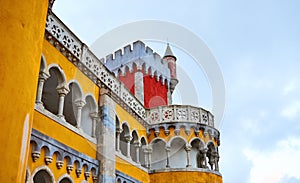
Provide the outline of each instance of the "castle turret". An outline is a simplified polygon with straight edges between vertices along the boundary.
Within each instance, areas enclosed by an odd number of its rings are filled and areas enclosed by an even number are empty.
[[[170,83],[170,90],[172,94],[175,88],[178,83],[178,81],[176,71],[176,62],[177,58],[174,55],[169,45],[169,43],[168,42],[166,49],[163,59],[165,61],[168,63],[168,66],[170,70],[170,74],[171,78]]]

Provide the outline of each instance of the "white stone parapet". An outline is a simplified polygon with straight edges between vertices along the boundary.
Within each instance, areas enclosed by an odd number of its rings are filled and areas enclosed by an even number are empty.
[[[154,108],[147,110],[146,114],[147,116],[147,121],[150,125],[163,123],[176,122],[198,123],[207,125],[213,127],[214,127],[214,118],[212,114],[208,111],[202,108],[188,105],[171,105],[169,106],[162,106]]]

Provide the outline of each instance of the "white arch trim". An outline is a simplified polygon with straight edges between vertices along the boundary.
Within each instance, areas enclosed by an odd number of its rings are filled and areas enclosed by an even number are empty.
[[[30,181],[33,183],[33,179],[36,174],[37,173],[42,170],[44,170],[49,174],[51,178],[51,182],[54,183],[55,183],[55,179],[54,175],[50,169],[49,167],[48,169],[48,166],[43,165],[38,167],[32,172],[32,173]]]
[[[95,98],[93,94],[91,93],[87,93],[84,97],[85,100],[87,100],[87,98],[91,98],[92,99],[91,102],[92,108],[96,111],[91,111],[94,112],[98,112],[98,106]]]
[[[179,138],[180,139],[181,139],[186,143],[184,144],[188,144],[187,140],[180,136],[175,136],[173,137],[169,140],[167,145],[170,147],[171,147],[172,141]]]
[[[68,85],[65,83],[67,82],[66,77],[64,72],[60,67],[59,65],[52,63],[53,64],[49,64],[48,67],[47,72],[50,73],[50,69],[53,68],[57,68],[60,74],[59,76],[58,74],[58,83],[59,87],[63,87],[63,86],[67,88],[68,90]]]
[[[162,138],[158,137],[157,137],[153,139],[152,139],[149,144],[151,146],[152,146],[154,142],[159,140],[163,141],[166,145],[167,147],[168,144],[166,140]]]
[[[83,92],[82,88],[80,84],[77,80],[73,79],[69,80],[67,85],[70,86],[70,84],[73,84],[71,83],[75,84],[77,88],[79,93],[78,93],[80,100],[83,100]],[[74,93],[74,90],[73,91]]]
[[[201,138],[197,137],[192,137],[194,138],[190,139],[189,144],[191,146],[193,141],[195,140],[199,140],[202,144],[204,148],[206,146],[206,144]]]
[[[65,178],[69,179],[72,183],[74,183],[73,179],[72,178],[69,174],[63,174],[57,181],[57,183],[58,183]]]

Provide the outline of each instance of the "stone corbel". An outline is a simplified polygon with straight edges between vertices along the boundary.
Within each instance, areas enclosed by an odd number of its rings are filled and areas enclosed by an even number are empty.
[[[57,161],[56,164],[57,168],[60,169],[63,167],[64,162],[62,161]]]
[[[45,156],[44,160],[47,166],[48,165],[52,162],[52,157],[50,156]]]
[[[66,169],[67,169],[68,174],[70,174],[71,173],[73,169],[73,165],[67,165]]]
[[[33,162],[37,162],[36,161],[40,156],[40,152],[38,151],[34,151],[33,150],[32,155]]]

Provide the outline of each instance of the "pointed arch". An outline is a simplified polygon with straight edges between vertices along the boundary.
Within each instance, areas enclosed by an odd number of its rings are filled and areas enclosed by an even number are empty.
[[[152,169],[164,169],[166,167],[167,163],[167,155],[166,150],[167,144],[165,140],[161,138],[155,138],[149,144],[152,149],[151,165]]]
[[[187,144],[187,140],[180,136],[175,136],[169,141],[170,151],[170,167],[173,168],[185,168],[186,166],[186,162],[184,161],[177,161],[180,160],[185,160],[186,158],[186,153],[185,148]]]
[[[136,130],[134,129],[133,129],[131,134],[132,138],[130,142],[130,155],[132,159],[134,162],[138,162],[139,160],[137,154],[137,150],[139,147],[140,146],[138,134]]]
[[[197,168],[205,168],[205,166],[206,166],[204,162],[205,160],[204,151],[205,145],[204,141],[200,138],[199,137],[195,137],[191,139],[189,145],[190,143],[191,148],[190,155],[190,163],[192,167]]]
[[[96,122],[98,118],[98,108],[97,103],[93,95],[91,94],[86,94],[85,99],[85,104],[82,109],[81,120],[81,125],[80,127],[84,132],[93,137],[95,136],[95,130]]]
[[[78,113],[78,109],[79,103],[80,105],[83,100],[83,93],[80,84],[75,80],[71,80],[70,82],[69,80],[68,86],[70,90],[66,96],[65,97],[65,102],[64,106],[63,115],[65,116],[65,120],[69,123],[74,126],[76,126],[78,125],[78,121],[77,117]]]
[[[47,166],[39,166],[41,167],[37,167],[33,172],[31,178],[31,182],[36,183],[53,183],[55,182],[53,173],[52,172]]]
[[[59,102],[59,94],[57,90],[61,88],[65,88],[68,89],[68,87],[66,85],[66,81],[65,76],[61,68],[58,66],[54,64],[48,66],[49,77],[45,82],[43,86],[41,100],[44,106],[44,108],[54,114],[58,114]]]
[[[147,142],[145,137],[143,135],[140,140],[139,155],[139,161],[141,165],[141,166],[146,167],[146,163],[145,152],[144,152],[147,147]]]
[[[130,128],[127,122],[123,122],[122,125],[122,129],[123,129],[120,135],[120,149],[122,154],[126,156],[127,156],[129,151],[131,150],[129,149],[128,148],[127,142],[128,143],[129,143],[128,139],[129,141],[131,137],[130,130]]]
[[[74,182],[72,178],[69,174],[63,174],[57,181],[57,183],[74,183]]]

